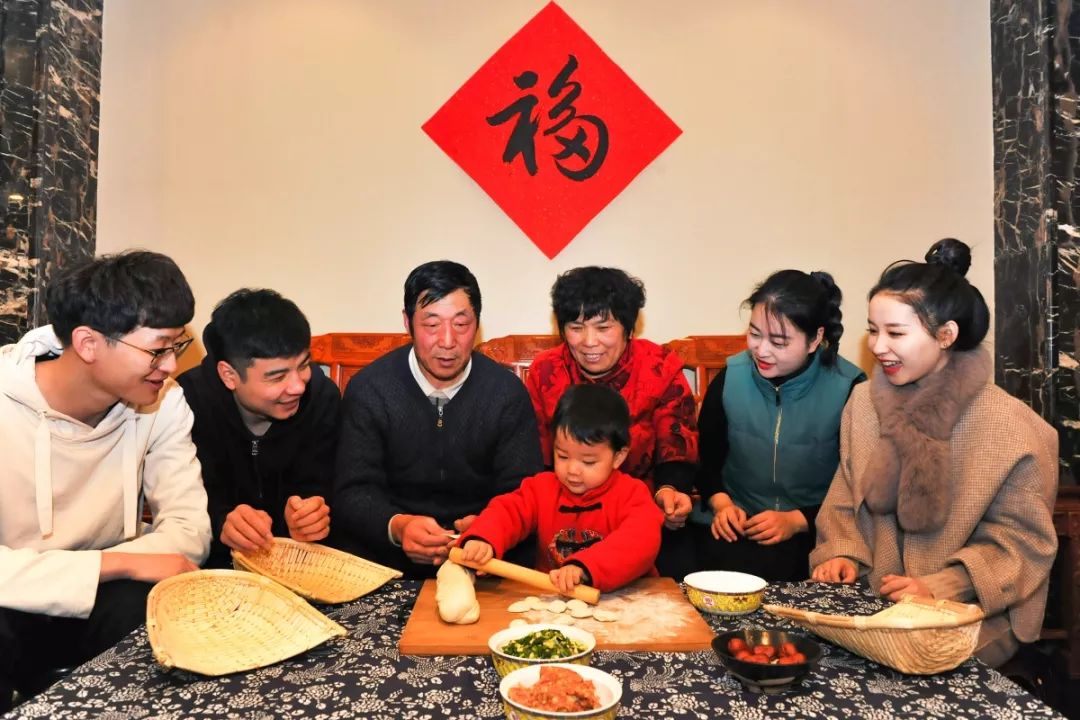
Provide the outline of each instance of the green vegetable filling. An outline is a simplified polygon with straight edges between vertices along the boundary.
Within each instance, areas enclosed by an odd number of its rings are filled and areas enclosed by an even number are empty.
[[[514,657],[525,659],[551,659],[564,658],[579,654],[586,650],[586,645],[572,640],[559,630],[551,629],[538,630],[502,646],[501,652]]]

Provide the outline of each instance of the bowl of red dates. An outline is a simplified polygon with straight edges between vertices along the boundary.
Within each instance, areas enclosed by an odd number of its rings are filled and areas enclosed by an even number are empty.
[[[713,650],[727,670],[752,691],[769,693],[778,692],[802,679],[820,659],[822,652],[819,644],[807,636],[785,630],[744,628],[719,634],[712,642]]]

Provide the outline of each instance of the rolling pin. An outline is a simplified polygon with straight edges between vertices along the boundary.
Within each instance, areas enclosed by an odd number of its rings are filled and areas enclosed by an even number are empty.
[[[494,559],[482,564],[462,560],[462,548],[455,547],[450,549],[449,559],[459,565],[482,571],[489,574],[520,582],[549,592],[560,593],[551,581],[548,574],[498,559]],[[573,597],[593,605],[599,604],[600,591],[592,586],[578,585],[573,589]]]

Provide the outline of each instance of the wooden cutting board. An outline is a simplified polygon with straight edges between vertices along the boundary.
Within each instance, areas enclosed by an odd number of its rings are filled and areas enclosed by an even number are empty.
[[[643,578],[617,591],[602,595],[598,607],[619,613],[619,620],[603,624],[590,618],[574,620],[573,624],[595,634],[598,650],[674,652],[708,650],[715,635],[672,578]],[[514,618],[523,618],[531,622],[549,622],[557,616],[545,610],[511,614],[507,609],[510,603],[535,594],[543,600],[554,600],[559,597],[516,582],[495,577],[483,577],[477,579],[476,590],[481,619],[470,625],[447,624],[439,618],[435,601],[436,580],[425,580],[399,642],[399,652],[404,655],[472,655],[489,654],[488,638],[497,631],[506,628]]]

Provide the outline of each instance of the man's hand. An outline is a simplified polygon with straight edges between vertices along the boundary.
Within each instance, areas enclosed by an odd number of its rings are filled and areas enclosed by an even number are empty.
[[[664,525],[667,529],[674,530],[682,528],[685,524],[693,506],[690,496],[669,486],[664,486],[659,489],[654,496],[654,500],[664,514]]]
[[[812,573],[811,580],[833,583],[843,583],[847,584],[854,583],[857,577],[857,569],[855,563],[846,557],[835,557],[815,567]]]
[[[709,499],[710,507],[714,510],[714,515],[710,530],[713,537],[718,540],[722,539],[728,542],[735,542],[739,536],[744,534],[743,527],[747,518],[746,511],[735,505],[726,493],[716,493]]]
[[[467,540],[463,547],[462,559],[466,561],[478,564],[484,564],[491,560],[494,556],[494,551],[491,545],[486,542],[478,540]]]
[[[925,584],[917,578],[905,576],[891,575],[883,576],[879,594],[894,602],[898,602],[903,595],[910,594],[929,598],[933,598],[933,594]]]
[[[391,530],[394,536],[400,543],[404,552],[411,561],[421,564],[439,565],[448,558],[449,546],[454,540],[445,528],[441,527],[432,517],[415,515],[396,515],[391,524]]]
[[[476,513],[454,520],[454,526],[456,533],[466,533],[477,517]]]
[[[272,518],[264,511],[258,510],[246,504],[240,504],[226,516],[220,538],[221,542],[230,548],[244,552],[252,552],[270,547],[272,540]]]
[[[785,511],[768,510],[758,513],[745,522],[743,528],[745,533],[748,538],[763,545],[772,545],[789,539],[799,532],[805,532],[808,528],[807,520],[799,510]]]
[[[121,579],[128,579],[151,583],[154,583],[181,573],[197,570],[197,566],[184,556],[179,554],[160,554],[118,553],[102,552],[101,557],[101,568],[99,574],[99,581],[104,582]]]
[[[574,587],[582,583],[584,572],[579,565],[569,564],[549,572],[549,578],[562,595],[572,596]]]
[[[298,496],[291,496],[285,504],[284,515],[291,539],[303,542],[316,542],[327,537],[330,529],[330,510],[323,497],[317,496],[302,499]]]

